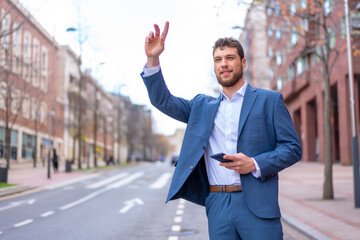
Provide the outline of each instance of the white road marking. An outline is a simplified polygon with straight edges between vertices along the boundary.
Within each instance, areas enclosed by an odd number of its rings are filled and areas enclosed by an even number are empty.
[[[111,184],[106,187],[109,189],[111,189],[118,188],[130,183],[131,182],[144,175],[144,172],[139,172],[134,174],[133,174],[128,177],[117,182]]]
[[[60,210],[66,210],[73,207],[85,202],[92,199],[93,198],[94,198],[99,195],[99,194],[104,192],[108,190],[107,189],[103,189],[99,191],[97,191],[86,196],[80,199],[68,204],[61,207],[60,206]]]
[[[182,217],[181,216],[177,216],[174,218],[174,222],[177,223],[181,223],[182,221]]]
[[[128,175],[128,173],[123,173],[116,175],[112,177],[105,179],[99,182],[94,183],[86,186],[86,188],[91,189],[93,189],[98,188],[115,181]]]
[[[181,228],[181,226],[179,225],[173,225],[171,229],[171,231],[176,232],[180,232]]]
[[[29,220],[26,220],[22,222],[15,224],[14,227],[20,227],[28,224],[33,222],[33,220],[31,219],[27,219]]]
[[[160,176],[157,181],[153,183],[150,187],[151,188],[156,189],[160,189],[164,187],[167,183],[171,177],[172,175],[172,173],[168,172],[170,173],[165,173]]]
[[[80,199],[70,203],[61,207],[60,206],[60,210],[66,210],[73,207],[83,203],[90,200],[103,193],[112,189],[118,188],[127,184],[135,180],[145,174],[143,173],[145,172],[140,172],[133,174],[128,177],[117,182],[113,183],[109,185],[105,188],[101,189],[86,196]]]
[[[177,236],[171,236],[167,239],[170,240],[178,240],[180,238]]]
[[[182,210],[177,210],[176,213],[176,215],[181,215],[185,212]]]
[[[47,211],[49,212],[46,212],[40,215],[42,217],[47,217],[54,214],[56,212],[52,211]]]
[[[27,204],[31,205],[35,203],[36,201],[36,199],[30,199],[28,200],[19,201],[15,202],[12,202],[8,205],[1,208],[0,207],[0,211],[6,210],[11,208],[19,206],[27,203]]]
[[[137,198],[135,198],[124,202],[125,204],[125,206],[121,209],[120,209],[119,213],[126,213],[128,211],[137,204],[139,205],[143,205],[144,203],[141,199]]]

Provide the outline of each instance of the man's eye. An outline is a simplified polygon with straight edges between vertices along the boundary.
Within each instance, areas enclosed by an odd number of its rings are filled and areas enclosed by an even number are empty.
[[[214,59],[215,62],[220,62],[222,60],[220,59]]]

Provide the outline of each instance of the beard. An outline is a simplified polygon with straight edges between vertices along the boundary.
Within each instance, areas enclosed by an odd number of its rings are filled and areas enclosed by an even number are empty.
[[[239,72],[234,72],[234,74],[233,78],[229,79],[230,80],[225,80],[225,81],[221,78],[220,73],[216,75],[218,82],[222,87],[231,87],[235,85],[241,80],[243,76],[243,71],[241,67]]]

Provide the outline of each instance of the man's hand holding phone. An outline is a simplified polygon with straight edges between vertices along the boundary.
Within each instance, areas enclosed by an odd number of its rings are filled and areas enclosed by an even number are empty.
[[[252,172],[256,170],[256,167],[252,158],[249,157],[242,153],[238,153],[233,155],[227,155],[223,153],[217,153],[219,154],[214,154],[209,156],[219,161],[219,165],[222,166],[226,167],[228,169],[235,170],[237,173],[242,174],[247,174]]]

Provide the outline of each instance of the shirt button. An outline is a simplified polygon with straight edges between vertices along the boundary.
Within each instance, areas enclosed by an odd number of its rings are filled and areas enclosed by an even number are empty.
[[[192,165],[189,167],[191,171],[192,170],[193,170],[194,167]]]

